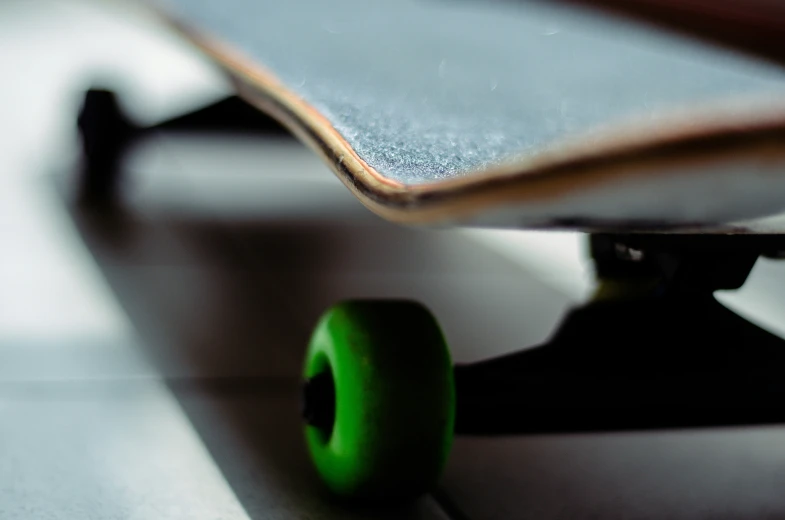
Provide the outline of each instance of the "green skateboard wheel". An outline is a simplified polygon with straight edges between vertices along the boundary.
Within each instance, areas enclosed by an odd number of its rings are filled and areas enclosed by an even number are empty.
[[[304,371],[305,382],[304,409],[306,442],[317,471],[331,490],[340,496],[373,500],[403,500],[416,498],[434,485],[440,474],[451,447],[455,414],[455,393],[452,366],[447,346],[437,323],[428,310],[416,303],[405,301],[352,301],[335,305],[323,315],[314,332],[307,353]]]

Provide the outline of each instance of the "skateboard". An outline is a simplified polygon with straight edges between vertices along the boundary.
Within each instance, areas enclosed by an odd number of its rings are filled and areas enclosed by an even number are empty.
[[[602,289],[590,304],[571,313],[548,344],[501,359],[454,367],[439,324],[425,307],[410,301],[345,301],[327,311],[317,325],[305,357],[303,401],[306,443],[319,475],[338,496],[399,501],[431,490],[448,456],[453,433],[513,433],[535,429],[640,427],[726,423],[782,418],[783,388],[769,384],[783,360],[781,341],[726,310],[711,298],[713,290],[739,288],[759,256],[783,256],[785,242],[777,235],[760,235],[760,222],[779,232],[776,222],[756,220],[785,210],[785,75],[776,46],[725,38],[720,30],[710,34],[740,52],[674,33],[573,5],[542,1],[450,2],[435,0],[367,1],[167,0],[150,7],[166,28],[175,30],[225,72],[248,109],[271,115],[320,155],[364,206],[386,219],[408,225],[587,230]],[[80,114],[88,192],[107,194],[123,143],[139,132],[119,112],[110,92],[90,91]],[[709,387],[723,403],[740,404],[734,420],[702,391]],[[721,381],[739,380],[739,365],[749,369],[744,389],[733,393]],[[757,416],[739,403],[758,402]],[[603,343],[587,355],[586,343]],[[633,337],[638,357],[629,354]]]
[[[784,209],[785,72],[780,66],[562,6],[539,2],[497,2],[491,7],[477,7],[466,1],[451,7],[435,0],[410,0],[387,5],[351,0],[327,4],[316,1],[273,3],[237,0],[221,3],[170,0],[160,5],[166,20],[228,72],[241,96],[282,122],[323,157],[349,189],[370,209],[388,220],[407,224],[464,225],[499,227],[601,229],[607,227],[639,230],[674,227],[719,227],[737,231],[730,223],[770,215]]]

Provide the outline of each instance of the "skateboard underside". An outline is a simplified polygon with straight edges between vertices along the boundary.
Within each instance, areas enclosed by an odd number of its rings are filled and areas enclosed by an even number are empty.
[[[785,70],[776,65],[582,9],[545,2],[448,2],[425,0],[378,3],[358,0],[269,2],[258,0],[169,0],[161,5],[165,18],[228,72],[241,96],[286,124],[298,136],[314,148],[367,207],[389,220],[414,224],[544,228],[762,232],[779,230],[777,221],[745,222],[785,210]]]

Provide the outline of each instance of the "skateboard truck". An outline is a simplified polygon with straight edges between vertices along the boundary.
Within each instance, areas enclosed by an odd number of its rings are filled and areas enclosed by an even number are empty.
[[[137,142],[159,131],[171,131],[193,133],[252,133],[268,135],[283,135],[287,132],[275,121],[249,105],[237,96],[230,96],[196,111],[146,127],[135,125],[123,111],[116,95],[112,90],[95,87],[86,92],[77,120],[77,124],[82,146],[82,162],[80,172],[78,200],[85,206],[108,206],[118,202],[121,180],[123,159],[128,150]]]
[[[741,288],[759,256],[778,256],[785,246],[785,237],[774,235],[625,235],[591,234],[591,253],[602,285],[594,300],[568,314],[553,337],[544,345],[477,363],[455,365],[454,371],[457,396],[455,434],[504,434],[555,431],[580,431],[686,427],[776,422],[785,420],[785,380],[780,367],[785,366],[785,341],[757,327],[717,302],[712,292]],[[335,411],[333,378],[316,377],[304,385],[304,417],[309,424],[319,427],[332,423]]]
[[[591,252],[601,284],[592,301],[570,312],[550,340],[543,345],[482,362],[452,366],[437,323],[424,307],[409,301],[347,301],[327,309],[314,332],[305,359],[304,412],[307,446],[320,474],[333,491],[344,496],[400,500],[431,490],[449,451],[452,434],[482,435],[690,427],[785,422],[785,385],[781,367],[785,366],[785,341],[752,324],[715,301],[713,291],[741,288],[759,256],[778,256],[785,247],[785,237],[756,235],[591,234]],[[412,474],[425,477],[412,482]]]
[[[491,360],[455,367],[457,406],[456,433],[478,434],[680,427],[775,422],[785,420],[785,383],[781,368],[785,362],[785,342],[722,306],[711,296],[714,290],[741,288],[759,255],[776,256],[785,246],[785,237],[756,235],[598,235],[591,235],[591,251],[601,285],[595,300],[569,313],[553,337],[545,345]]]

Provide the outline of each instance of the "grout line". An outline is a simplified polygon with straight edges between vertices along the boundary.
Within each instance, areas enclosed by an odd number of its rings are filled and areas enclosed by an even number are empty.
[[[0,380],[0,392],[4,389],[23,387],[48,387],[60,389],[64,386],[115,385],[132,385],[142,383],[160,383],[177,392],[199,391],[217,391],[222,392],[269,390],[280,392],[298,391],[301,384],[299,377],[295,376],[227,376],[205,377],[173,377],[140,376],[136,377],[106,377],[46,379],[10,380]]]

